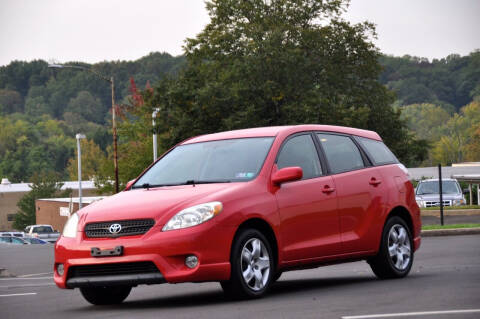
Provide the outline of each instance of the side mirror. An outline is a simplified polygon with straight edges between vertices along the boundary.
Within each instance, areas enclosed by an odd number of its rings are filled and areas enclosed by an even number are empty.
[[[468,188],[467,189],[463,189],[463,194],[468,194],[470,191]]]
[[[124,188],[125,191],[130,189],[133,184],[135,181],[135,179],[132,179],[134,180],[129,180],[131,181],[127,182],[125,189]]]
[[[299,180],[303,177],[303,171],[301,167],[287,167],[279,170],[274,173],[272,177],[272,182],[277,185],[287,182]]]

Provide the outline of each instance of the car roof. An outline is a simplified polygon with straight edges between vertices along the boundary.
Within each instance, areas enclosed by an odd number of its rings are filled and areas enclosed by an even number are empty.
[[[427,179],[419,181],[419,183],[426,182],[430,182],[434,181],[437,182],[440,180],[438,179]],[[442,178],[442,181],[457,181],[456,179],[446,178]]]
[[[280,126],[264,127],[235,130],[199,136],[191,138],[181,143],[181,145],[218,140],[255,137],[274,137],[282,133],[288,135],[304,131],[316,131],[333,132],[354,135],[368,138],[380,141],[382,141],[381,137],[376,132],[372,131],[354,128],[340,126],[326,125],[297,125],[293,126]]]

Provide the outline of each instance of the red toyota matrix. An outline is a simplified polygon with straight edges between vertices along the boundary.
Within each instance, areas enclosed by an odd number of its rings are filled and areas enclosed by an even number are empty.
[[[317,267],[323,264],[366,260],[379,278],[397,278],[407,276],[412,266],[415,252],[420,246],[420,212],[406,170],[375,132],[343,127],[319,125],[301,125],[240,130],[201,136],[186,140],[167,152],[121,192],[84,208],[71,216],[55,246],[54,281],[61,288],[79,288],[86,300],[93,304],[121,303],[135,286],[145,284],[218,281],[228,295],[239,298],[261,297],[284,271]]]

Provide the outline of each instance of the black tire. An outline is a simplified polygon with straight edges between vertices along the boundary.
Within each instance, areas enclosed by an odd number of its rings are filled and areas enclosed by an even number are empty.
[[[118,304],[123,302],[128,296],[132,288],[133,287],[115,286],[113,287],[88,287],[80,288],[81,293],[86,300],[90,303],[94,305],[103,305]]]
[[[230,280],[226,281],[220,283],[226,295],[231,298],[238,299],[249,299],[261,297],[265,295],[273,281],[273,275],[275,272],[272,249],[270,243],[262,233],[255,229],[243,229],[237,235],[233,243],[230,260],[231,264],[231,273]],[[248,258],[242,258],[243,249],[250,250],[251,247],[252,251],[250,262]],[[248,282],[242,272],[250,270],[253,275]],[[260,253],[255,254],[254,243],[260,248]],[[258,244],[257,240],[261,242],[261,245]],[[268,256],[268,262],[265,260]]]
[[[379,251],[377,255],[370,259],[368,261],[372,270],[378,278],[383,279],[403,278],[410,272],[413,262],[414,256],[413,247],[413,241],[411,231],[405,221],[401,218],[397,216],[393,216],[386,221],[384,228]],[[405,232],[407,234],[403,236],[398,234],[402,234],[402,228]],[[407,260],[407,252],[409,252],[408,261]]]

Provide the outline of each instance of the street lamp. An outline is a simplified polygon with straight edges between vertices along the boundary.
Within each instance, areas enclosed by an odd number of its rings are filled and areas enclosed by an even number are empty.
[[[114,80],[113,76],[109,78],[102,75],[98,73],[92,69],[81,66],[71,65],[55,64],[51,63],[47,66],[50,68],[66,68],[77,69],[90,72],[96,76],[110,83],[111,87],[112,111],[112,127],[113,141],[114,163],[115,185],[115,193],[119,193],[118,163],[117,148],[117,141],[116,118],[115,104],[114,85]]]
[[[160,110],[160,108],[155,108],[152,114],[152,118],[153,134],[153,161],[155,162],[157,158],[157,135],[156,124],[155,120],[157,115]]]
[[[83,134],[79,133],[76,134],[77,145],[78,165],[78,179],[79,187],[78,191],[79,199],[79,211],[82,207],[82,186],[81,167],[81,150],[80,139],[84,139],[87,137]]]

